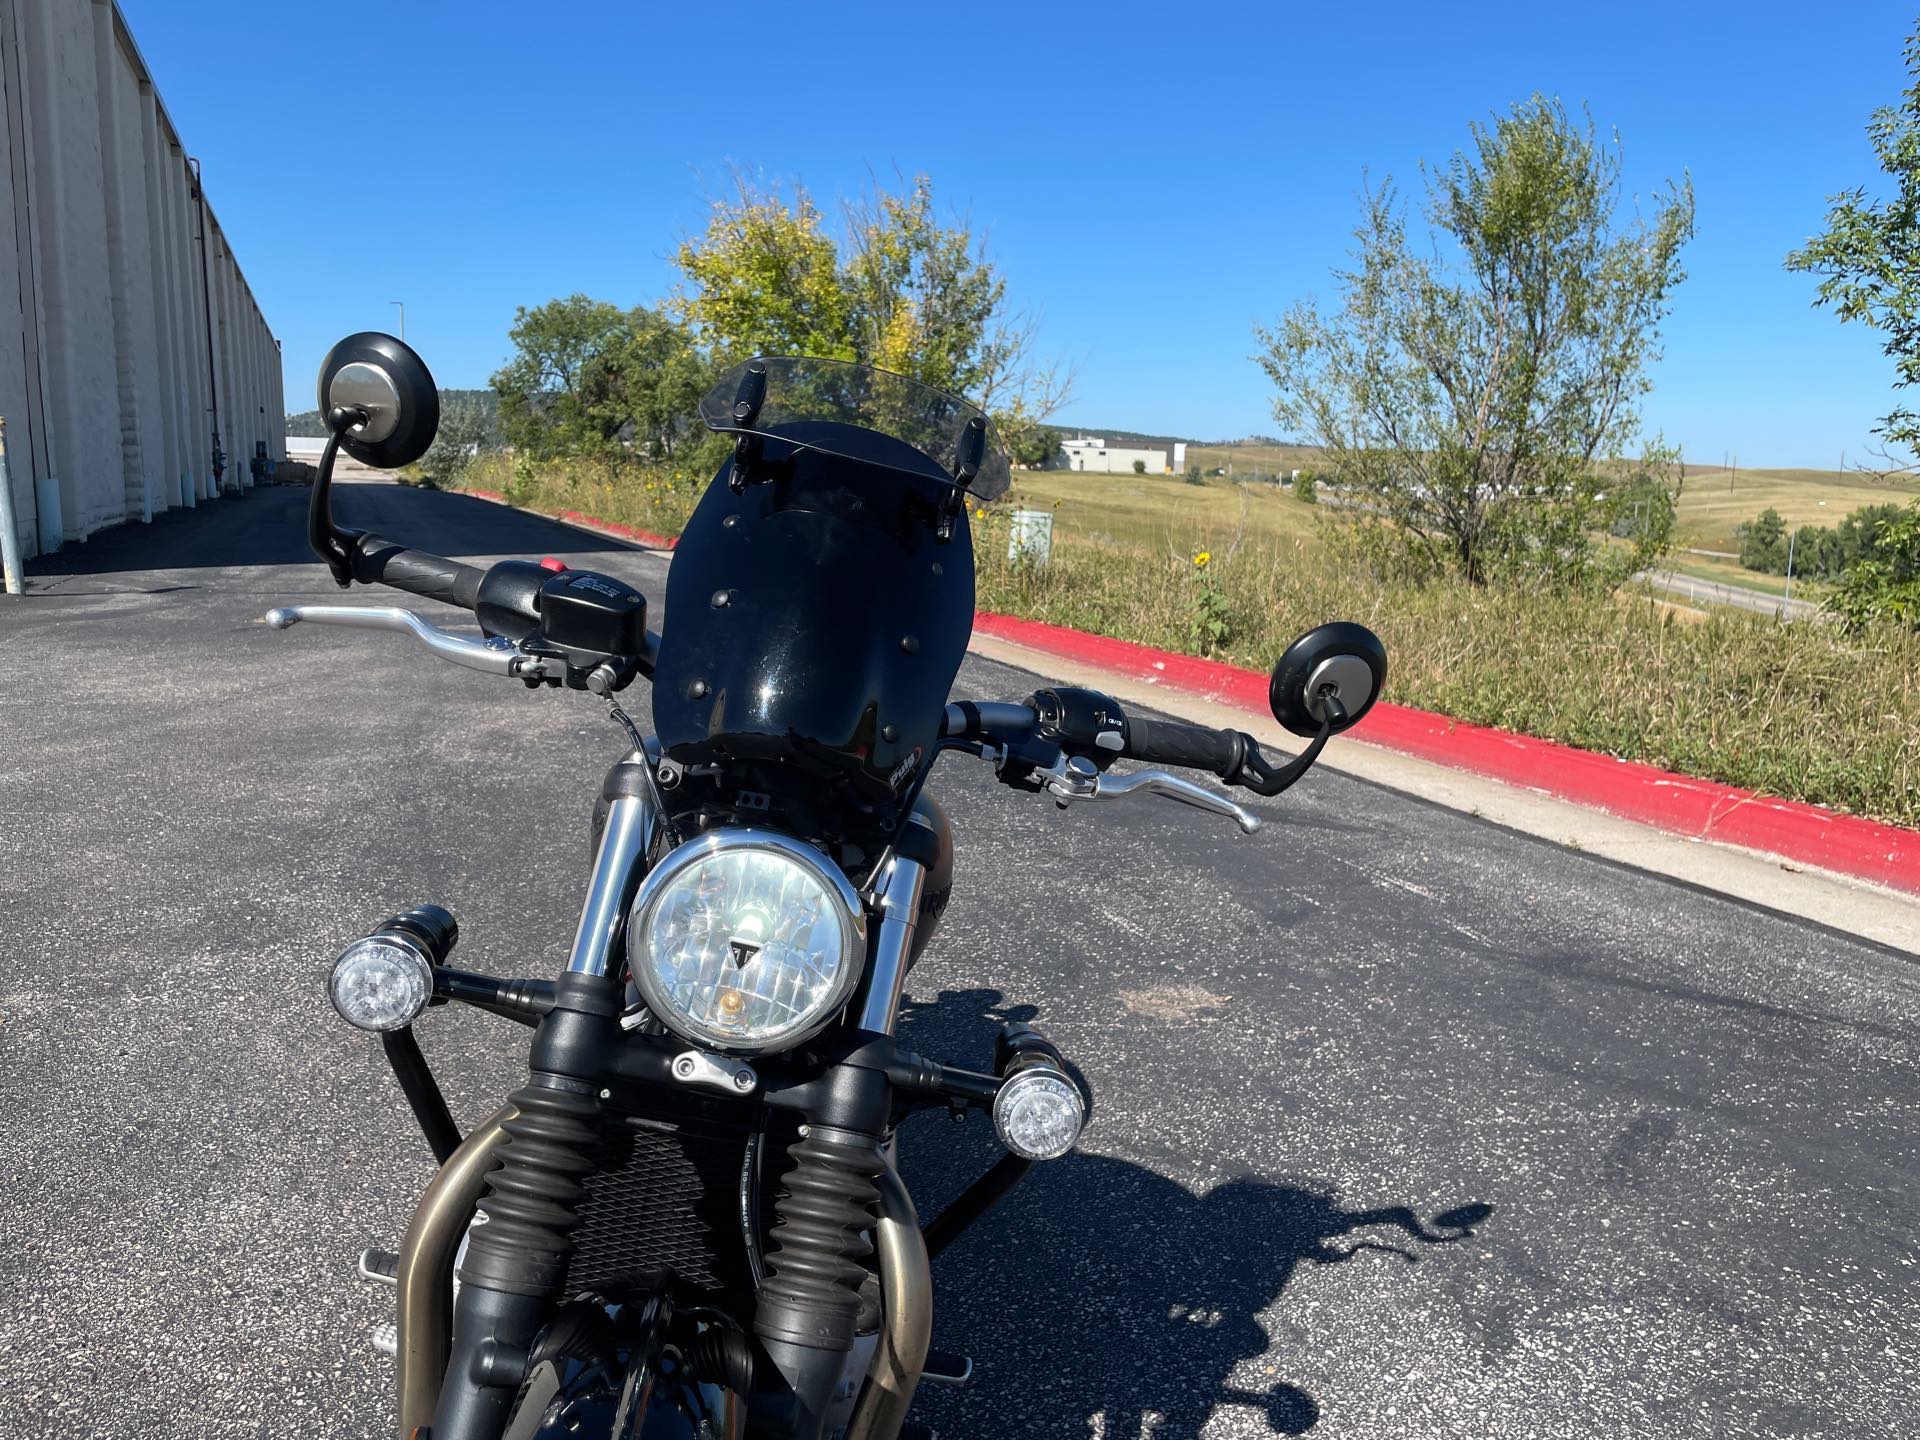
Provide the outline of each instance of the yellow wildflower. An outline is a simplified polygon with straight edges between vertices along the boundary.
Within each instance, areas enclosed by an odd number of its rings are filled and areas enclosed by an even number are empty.
[[[1210,562],[1211,558],[1210,551],[1204,550],[1193,555],[1192,563],[1198,568],[1205,568]]]

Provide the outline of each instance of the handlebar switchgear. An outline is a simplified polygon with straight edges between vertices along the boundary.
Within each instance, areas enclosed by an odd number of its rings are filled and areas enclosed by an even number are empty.
[[[1035,716],[1034,735],[1057,745],[1068,754],[1089,758],[1101,772],[1127,751],[1127,716],[1117,701],[1101,692],[1071,687],[1056,687],[1038,691],[1027,700]]]

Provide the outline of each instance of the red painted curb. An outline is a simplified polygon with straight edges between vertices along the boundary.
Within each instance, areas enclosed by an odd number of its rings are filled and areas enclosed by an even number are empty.
[[[1380,702],[1356,728],[1368,742],[1542,792],[1683,835],[1742,846],[1920,895],[1920,833],[1798,802],[1784,800],[1541,739],[1457,721],[1441,714]],[[1267,674],[1039,622],[980,611],[973,629],[1036,650],[1267,715]]]

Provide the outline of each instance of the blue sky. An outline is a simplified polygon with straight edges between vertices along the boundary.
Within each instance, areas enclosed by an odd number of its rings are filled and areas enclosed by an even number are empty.
[[[482,385],[502,357],[513,308],[577,290],[626,304],[655,301],[673,281],[668,256],[733,165],[807,185],[823,203],[858,190],[869,170],[929,173],[942,200],[984,228],[1017,302],[1043,312],[1042,349],[1080,364],[1079,394],[1061,419],[1218,439],[1274,430],[1250,328],[1306,294],[1330,294],[1329,268],[1343,261],[1364,171],[1417,184],[1417,167],[1465,144],[1468,122],[1538,90],[1580,104],[1623,138],[1630,191],[1691,172],[1699,219],[1646,418],[1697,460],[1828,467],[1863,454],[1875,418],[1891,406],[1891,369],[1874,334],[1810,308],[1812,281],[1782,272],[1780,257],[1820,227],[1828,193],[1875,179],[1863,123],[1904,85],[1899,53],[1914,16],[1893,4],[1430,5],[780,5],[292,3],[251,0],[121,0],[285,354],[289,405],[300,406],[330,341],[355,328],[393,328],[392,298],[407,301],[407,334],[448,386]]]

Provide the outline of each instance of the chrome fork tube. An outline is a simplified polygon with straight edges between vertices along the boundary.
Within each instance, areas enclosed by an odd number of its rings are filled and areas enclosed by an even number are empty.
[[[571,972],[602,977],[612,968],[612,943],[634,898],[648,852],[661,824],[661,814],[649,792],[614,797],[610,805],[567,968]],[[631,758],[646,766],[645,758],[636,752]]]
[[[929,1258],[913,1202],[893,1165],[891,1141],[886,1148],[887,1161],[878,1178],[879,1212],[873,1232],[883,1310],[880,1341],[846,1433],[847,1440],[896,1440],[920,1380],[930,1340],[933,1300]],[[889,861],[876,888],[875,902],[880,918],[865,979],[856,1003],[860,1029],[891,1035],[895,1027],[927,877],[925,865],[898,854]]]
[[[861,1030],[892,1034],[910,962],[912,943],[926,882],[926,866],[910,858],[895,855],[888,863],[875,894],[880,920],[858,1007],[858,1025]]]

